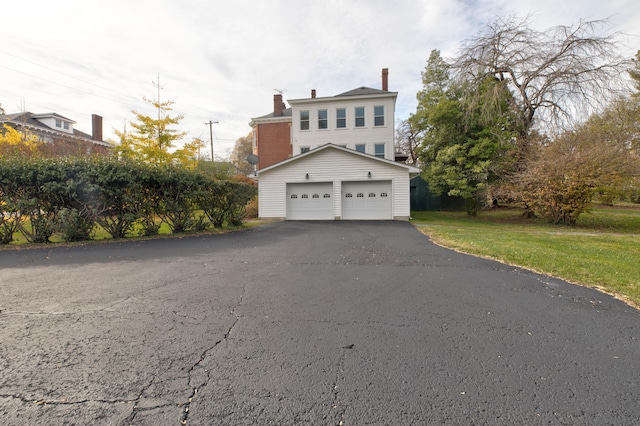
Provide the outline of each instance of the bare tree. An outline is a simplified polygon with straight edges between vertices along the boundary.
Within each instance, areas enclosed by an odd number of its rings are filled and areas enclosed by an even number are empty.
[[[250,133],[246,136],[240,137],[235,143],[233,150],[231,154],[231,162],[236,168],[239,174],[247,175],[253,172],[253,166],[248,163],[247,158],[248,155],[252,154],[252,134]]]
[[[409,120],[398,120],[396,128],[396,139],[395,146],[396,152],[408,155],[407,164],[416,165],[419,157],[418,150],[420,143],[419,131],[411,124]]]
[[[566,128],[585,119],[592,113],[600,110],[614,97],[627,87],[627,82],[624,78],[630,62],[620,56],[615,34],[600,35],[598,29],[608,26],[608,22],[603,20],[587,21],[582,20],[571,26],[557,26],[542,32],[530,28],[530,18],[505,17],[489,24],[483,34],[463,42],[461,51],[452,68],[460,79],[482,81],[488,74],[501,81],[506,81],[514,95],[515,108],[522,123],[521,136],[527,136],[534,126],[543,132]]]

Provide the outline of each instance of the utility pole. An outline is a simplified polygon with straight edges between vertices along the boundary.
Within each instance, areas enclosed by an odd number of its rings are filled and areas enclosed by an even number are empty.
[[[209,122],[203,124],[208,125],[209,125],[210,130],[210,134],[211,154],[211,159],[212,163],[214,162],[214,158],[213,141],[213,137],[212,128],[213,124],[218,124],[218,121],[214,121],[210,120]]]

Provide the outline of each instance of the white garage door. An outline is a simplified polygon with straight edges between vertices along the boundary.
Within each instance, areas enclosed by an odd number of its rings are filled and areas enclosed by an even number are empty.
[[[317,183],[313,183],[287,183],[287,197],[286,216],[288,220],[334,220],[333,182]]]
[[[392,214],[392,200],[391,193],[392,185],[391,181],[363,181],[359,182],[344,182],[342,186],[342,218],[346,220],[388,220],[393,219]]]

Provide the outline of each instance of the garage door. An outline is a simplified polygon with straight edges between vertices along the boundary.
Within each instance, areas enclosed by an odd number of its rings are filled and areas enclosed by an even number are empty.
[[[391,181],[362,181],[360,182],[344,182],[342,186],[342,218],[346,220],[388,220],[393,219],[392,212]]]
[[[334,220],[333,182],[317,183],[313,183],[287,183],[287,197],[286,216],[288,220]]]

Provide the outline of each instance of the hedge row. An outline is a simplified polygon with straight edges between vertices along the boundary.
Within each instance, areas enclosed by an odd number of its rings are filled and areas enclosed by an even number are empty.
[[[214,180],[200,173],[176,167],[161,168],[145,164],[101,157],[103,158],[73,158],[9,159],[0,160],[0,243],[6,244],[12,241],[15,232],[19,232],[30,242],[49,242],[54,233],[60,233],[65,241],[77,241],[91,239],[97,223],[115,239],[134,235],[135,230],[144,235],[157,235],[162,223],[166,223],[173,233],[204,230],[209,227],[240,226],[245,216],[245,206],[256,194],[256,188],[250,184],[233,181]]]

